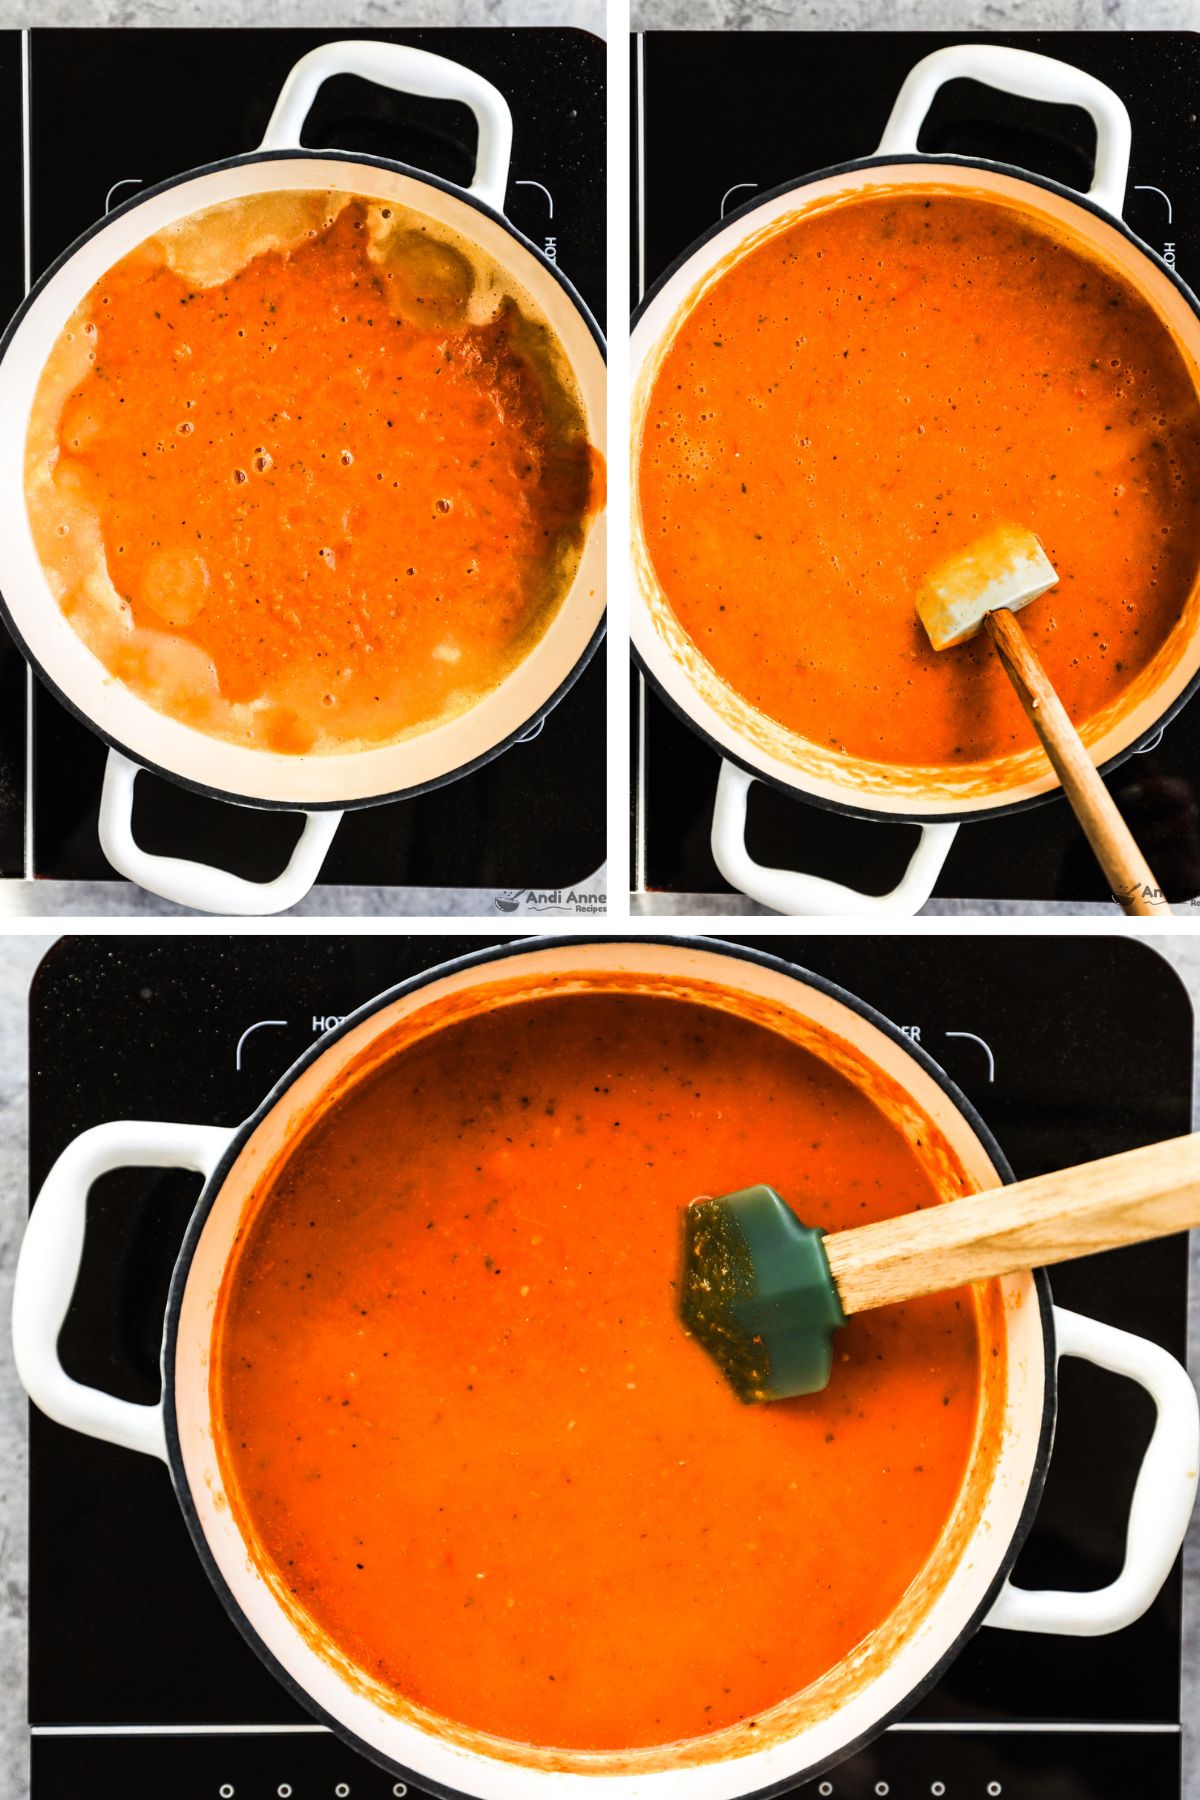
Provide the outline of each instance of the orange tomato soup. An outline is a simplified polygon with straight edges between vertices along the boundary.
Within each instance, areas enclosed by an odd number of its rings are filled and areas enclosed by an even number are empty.
[[[213,735],[278,752],[332,752],[386,743],[460,713],[495,687],[540,637],[569,587],[580,553],[597,474],[572,376],[544,318],[496,263],[413,212],[349,194],[264,195],[211,208],[138,247],[105,275],[72,317],[41,379],[27,443],[26,488],[38,552],[66,616],[111,672],[160,709]]]
[[[959,1495],[976,1433],[980,1391],[979,1327],[972,1295],[959,1291],[855,1318],[840,1336],[829,1390],[804,1400],[747,1407],[677,1320],[682,1210],[694,1196],[770,1180],[808,1221],[836,1229],[930,1204],[940,1197],[913,1148],[863,1091],[813,1053],[762,1025],[684,999],[587,992],[525,1001],[446,1026],[399,1052],[307,1128],[256,1200],[230,1262],[216,1321],[211,1395],[226,1489],[258,1556],[321,1636],[392,1693],[461,1725],[524,1744],[604,1751],[658,1745],[747,1721],[821,1677],[888,1616],[925,1566]]]
[[[915,614],[916,591],[932,568],[1003,523],[1034,529],[1059,574],[1059,585],[1020,616],[1072,718],[1082,724],[1116,701],[1164,645],[1200,572],[1200,407],[1190,370],[1147,302],[1123,279],[1011,206],[967,193],[891,191],[827,206],[777,229],[715,279],[680,324],[656,374],[645,411],[637,482],[645,544],[666,601],[714,671],[755,707],[802,737],[868,761],[942,767],[989,761],[1037,742],[987,639],[935,654]]]

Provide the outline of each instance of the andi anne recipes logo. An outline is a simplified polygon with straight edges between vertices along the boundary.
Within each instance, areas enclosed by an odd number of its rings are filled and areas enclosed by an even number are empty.
[[[1124,908],[1135,900],[1166,909],[1168,905],[1165,893],[1157,886],[1134,877],[1124,888],[1112,892],[1111,898]],[[1194,905],[1194,901],[1187,904]]]
[[[537,890],[529,889],[504,890],[493,899],[496,911],[507,914],[522,913],[560,913],[580,915],[602,915],[606,912],[607,894],[571,889]]]

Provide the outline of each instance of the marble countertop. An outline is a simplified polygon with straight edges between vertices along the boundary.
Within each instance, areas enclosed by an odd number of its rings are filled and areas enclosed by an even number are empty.
[[[741,893],[703,894],[651,891],[631,896],[632,916],[652,921],[655,917],[702,917],[708,919],[752,917],[779,917],[773,910]],[[933,897],[920,912],[919,917],[1000,917],[1013,915],[1068,918],[1095,917],[1114,921],[1119,917],[1118,908],[1106,902],[1069,903],[1050,901],[1011,902]],[[803,930],[804,920],[797,920],[797,929]],[[881,920],[884,929],[889,922]]]
[[[8,1354],[0,1355],[0,1767],[4,1772],[2,1787],[7,1800],[28,1800],[25,1690],[28,1527],[26,1501],[27,1475],[27,1407]],[[0,1316],[6,1338],[14,1265],[27,1207],[26,1150],[28,1076],[26,1005],[31,977],[54,937],[40,934],[0,937]],[[1183,1717],[1185,1721],[1183,1800],[1200,1800],[1200,1759],[1195,1733],[1200,1721],[1200,1519],[1198,1515],[1185,1553]],[[1155,938],[1155,947],[1178,970],[1195,1006],[1200,1005],[1200,938]],[[1188,1361],[1194,1378],[1200,1378],[1200,1240],[1194,1253]]]
[[[509,895],[513,890],[436,887],[378,887],[330,885],[315,887],[281,918],[406,917],[469,917],[481,920],[537,914],[540,909],[527,890],[514,911],[495,905],[498,894]],[[83,919],[107,917],[158,917],[197,918],[192,910],[163,900],[132,883],[119,881],[36,881],[0,880],[0,927],[5,917],[37,917]],[[575,910],[583,916],[602,909],[587,903],[587,897],[603,897],[607,892],[606,871],[602,869],[575,883],[572,891],[585,899]]]
[[[8,1325],[15,1260],[28,1207],[26,1160],[28,1076],[26,1017],[28,991],[33,973],[54,938],[40,935],[0,938],[0,1316],[5,1347],[0,1359],[0,1762],[5,1790],[16,1800],[28,1800],[28,1742],[25,1695],[28,1552],[27,1478],[27,1406],[8,1352]]]
[[[606,0],[1,0],[0,27],[199,27],[242,26],[331,28],[343,25],[362,28],[505,26],[573,26],[603,37],[606,33]]]
[[[711,28],[747,30],[824,29],[851,31],[901,29],[954,30],[1183,29],[1200,27],[1200,0],[631,0],[631,23],[634,30]]]

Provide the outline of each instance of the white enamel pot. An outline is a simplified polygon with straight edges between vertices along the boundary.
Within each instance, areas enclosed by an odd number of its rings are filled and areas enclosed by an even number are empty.
[[[965,44],[936,50],[916,65],[903,84],[876,154],[789,183],[719,223],[663,275],[637,316],[632,342],[633,450],[636,468],[646,407],[659,366],[680,324],[707,288],[746,250],[814,207],[874,190],[967,190],[1022,209],[1118,271],[1145,297],[1177,345],[1196,386],[1200,389],[1200,302],[1160,257],[1130,231],[1122,219],[1132,133],[1124,103],[1095,76],[1032,52],[987,44]],[[929,899],[960,822],[1015,812],[1050,799],[1060,784],[1039,748],[991,764],[986,774],[869,762],[804,739],[757,711],[717,675],[679,624],[657,582],[638,516],[635,479],[631,632],[635,655],[660,694],[723,757],[712,828],[714,860],[730,884],[766,906],[791,915],[916,913]],[[918,133],[940,86],[962,76],[1028,99],[1074,105],[1090,113],[1098,138],[1093,183],[1084,195],[1037,175],[991,161],[918,152]],[[748,795],[753,780],[768,782],[811,803],[866,819],[915,821],[922,826],[920,841],[898,886],[883,896],[870,895],[813,874],[764,866],[752,858],[744,841]],[[1154,737],[1190,697],[1200,679],[1200,569],[1184,613],[1156,659],[1117,704],[1082,728],[1091,756],[1107,772]]]
[[[1086,1636],[1120,1630],[1151,1604],[1172,1568],[1192,1512],[1200,1440],[1197,1398],[1184,1368],[1158,1345],[1053,1306],[1045,1274],[1010,1276],[981,1307],[984,1377],[979,1436],[959,1505],[931,1560],[884,1628],[831,1677],[757,1720],[757,1729],[622,1755],[538,1750],[444,1729],[431,1717],[373,1700],[356,1672],[325,1656],[259,1573],[225,1490],[210,1408],[210,1347],[217,1296],[252,1192],[330,1090],[344,1091],[351,1071],[447,1014],[491,1010],[532,994],[585,988],[597,979],[697,996],[732,1011],[769,1007],[774,1028],[818,1045],[872,1092],[933,1168],[957,1167],[979,1186],[1012,1177],[983,1122],[932,1061],[871,1008],[820,978],[759,952],[702,941],[585,939],[520,942],[447,963],[377,997],[299,1059],[240,1129],[118,1120],[86,1131],[59,1156],[33,1208],[15,1276],[14,1338],[18,1370],[34,1402],[60,1425],[165,1460],[196,1549],[229,1614],[276,1675],[306,1707],[376,1762],[434,1793],[497,1800],[723,1800],[789,1788],[838,1762],[914,1704],[978,1626]],[[77,1383],[62,1369],[56,1345],[81,1266],[88,1188],[103,1172],[123,1166],[183,1167],[207,1177],[176,1266],[167,1307],[159,1404],[133,1405]],[[1037,1508],[1054,1437],[1057,1359],[1076,1356],[1138,1383],[1151,1395],[1158,1415],[1131,1501],[1124,1569],[1113,1583],[1094,1592],[1033,1592],[1007,1578]]]
[[[154,232],[216,203],[268,192],[335,187],[412,208],[484,249],[539,306],[564,352],[582,401],[589,441],[603,453],[606,440],[603,338],[579,296],[549,260],[503,217],[512,135],[512,118],[502,93],[472,70],[422,50],[382,42],[352,41],[324,45],[302,58],[288,75],[259,150],[185,174],[138,194],[91,228],[41,277],[0,343],[0,602],[8,627],[43,682],[110,746],[101,806],[100,833],[105,856],[120,873],[170,901],[211,912],[261,914],[283,910],[300,900],[316,879],[343,810],[420,794],[476,769],[534,730],[582,671],[602,635],[605,597],[603,519],[593,520],[572,585],[543,636],[497,688],[460,716],[393,746],[325,756],[286,756],[222,741],[166,716],[113,678],[76,634],[57,605],[36,552],[24,498],[23,458],[27,423],[41,371],[65,322],[104,272]],[[301,130],[322,82],[347,72],[403,93],[464,102],[478,121],[478,147],[473,181],[462,188],[390,160],[300,147]],[[184,786],[244,806],[304,813],[304,830],[284,872],[259,884],[201,863],[152,855],[134,841],[131,817],[138,768],[152,769]]]

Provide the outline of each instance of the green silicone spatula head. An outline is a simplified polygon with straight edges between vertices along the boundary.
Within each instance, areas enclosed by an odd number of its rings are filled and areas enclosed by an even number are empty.
[[[743,1402],[758,1402],[814,1393],[826,1387],[831,1373],[833,1332],[846,1322],[819,1229],[805,1227],[770,1186],[759,1185],[723,1197],[693,1201],[684,1215],[684,1254],[679,1306],[684,1326],[713,1357]]]
[[[743,1401],[760,1402],[811,1394],[828,1386],[832,1365],[833,1334],[852,1315],[996,1277],[1200,1226],[1200,1132],[1075,1167],[833,1233],[805,1227],[772,1188],[762,1185],[692,1202],[683,1215],[683,1266],[678,1303],[683,1325],[715,1360]]]

